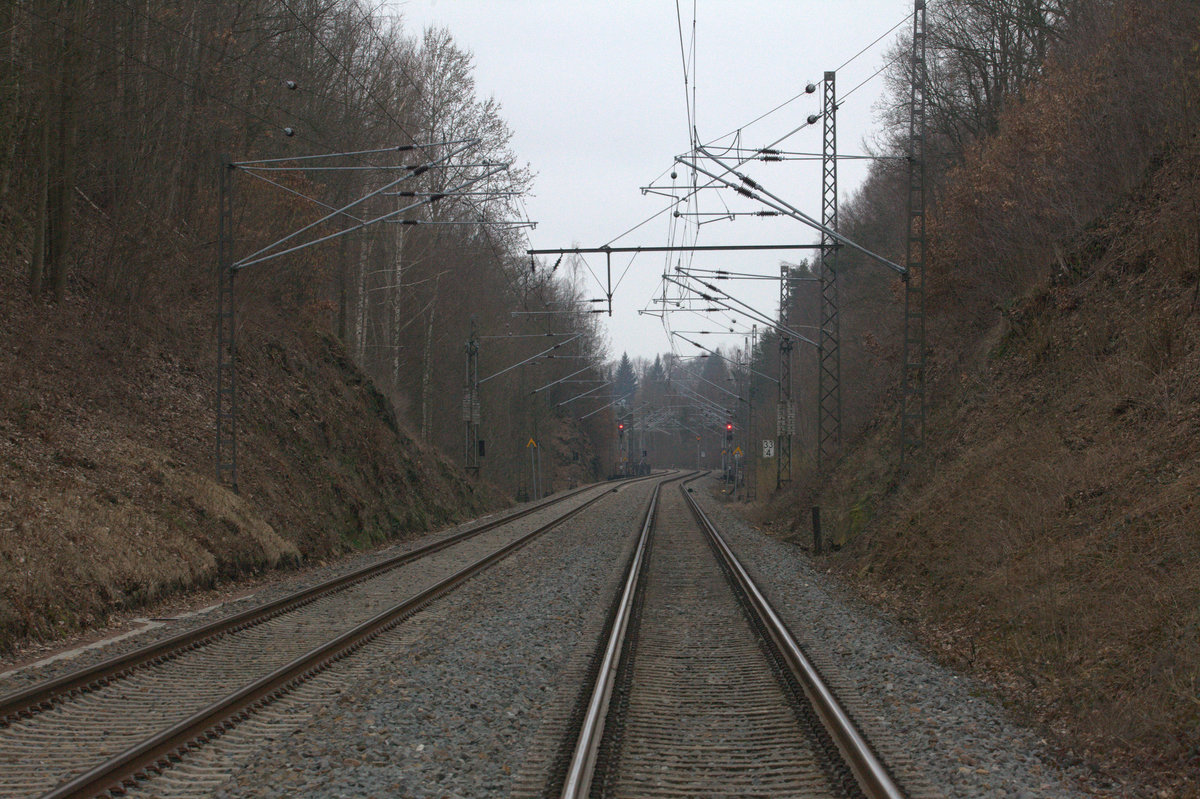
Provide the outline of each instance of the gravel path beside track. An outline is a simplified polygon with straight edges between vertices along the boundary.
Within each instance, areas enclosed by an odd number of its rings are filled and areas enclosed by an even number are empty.
[[[828,670],[862,700],[874,718],[861,721],[887,733],[926,778],[949,799],[983,797],[990,799],[1053,799],[1079,797],[1083,792],[1074,786],[1087,783],[1087,774],[1060,771],[1047,747],[1032,731],[1009,720],[1003,710],[984,698],[986,688],[931,661],[901,629],[877,616],[834,578],[819,571],[803,551],[753,530],[742,518],[709,495],[710,480],[698,482],[695,495],[801,644],[824,671]]]

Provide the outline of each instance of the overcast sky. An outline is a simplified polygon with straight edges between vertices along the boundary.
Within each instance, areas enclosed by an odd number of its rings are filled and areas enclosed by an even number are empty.
[[[883,81],[878,76],[851,92],[884,64],[884,54],[904,25],[856,59],[854,55],[908,16],[912,0],[738,0],[734,1],[600,0],[393,0],[386,7],[401,15],[406,32],[416,34],[430,24],[448,28],[459,46],[473,53],[478,95],[495,96],[514,135],[513,150],[537,175],[527,210],[538,227],[529,234],[533,248],[668,245],[672,215],[665,213],[627,235],[622,234],[673,203],[664,196],[642,192],[641,187],[669,185],[672,170],[685,182],[688,172],[672,160],[689,149],[687,98],[695,92],[695,126],[702,142],[742,129],[743,146],[764,147],[821,111],[821,93],[805,96],[751,126],[750,121],[804,90],[805,83],[820,83],[826,70],[837,70],[839,154],[859,153],[874,134]],[[657,309],[661,273],[688,256],[612,256],[614,280],[629,268],[614,295],[614,316],[608,320],[609,354],[650,357],[673,348],[661,319],[637,312]],[[798,221],[738,216],[732,221],[711,220],[689,235],[699,244],[815,243],[816,233]],[[809,215],[820,218],[820,162],[750,163],[744,171]],[[690,259],[691,267],[729,269],[778,276],[780,260],[800,261],[804,251],[700,254]],[[778,281],[726,281],[719,285],[770,317],[778,305]],[[677,312],[668,319],[675,331],[745,329],[747,316],[717,320]],[[759,208],[724,191],[705,190],[687,210],[703,213]],[[821,152],[821,123],[797,132],[780,146],[793,151]],[[839,163],[839,196],[849,198],[866,173],[863,161]],[[685,334],[707,346],[742,344],[743,336]],[[584,270],[590,297],[603,297],[604,289]],[[592,255],[586,261],[603,280],[604,256]],[[675,338],[674,349],[688,356],[700,350]],[[712,217],[683,217],[675,220],[692,222]],[[687,56],[688,92],[683,74]]]

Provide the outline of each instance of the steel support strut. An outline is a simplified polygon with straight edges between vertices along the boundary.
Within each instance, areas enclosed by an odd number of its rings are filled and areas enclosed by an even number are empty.
[[[900,454],[901,465],[924,443],[926,359],[925,278],[926,243],[925,212],[925,158],[927,77],[925,0],[915,0],[911,59],[912,79],[910,103],[909,162],[906,244],[905,301]]]
[[[743,498],[748,502],[757,498],[758,465],[757,437],[757,429],[755,425],[754,404],[755,388],[751,363],[758,344],[757,325],[753,325],[751,335],[745,350],[745,371],[743,372],[747,387],[743,393],[746,399],[746,426],[744,460],[746,467],[745,481]]]
[[[818,469],[829,463],[840,448],[842,417],[840,383],[840,326],[836,261],[838,244],[832,236],[823,231],[820,255],[820,329],[818,353],[818,413],[816,458]],[[822,177],[822,225],[828,231],[837,231],[838,186],[837,181],[836,91],[835,82],[836,72],[824,73]]]
[[[481,463],[479,429],[481,422],[481,405],[479,393],[478,367],[479,340],[476,332],[474,320],[472,320],[471,333],[466,345],[466,357],[463,406],[462,411],[465,431],[464,436],[464,468],[470,473],[478,475]]]
[[[791,355],[794,343],[791,337],[781,331],[779,335],[779,371],[777,417],[777,489],[792,481],[792,438],[794,430],[794,406],[792,400]],[[790,266],[782,263],[780,281],[780,309],[779,314],[784,328],[790,328],[790,308],[792,301]]]
[[[235,339],[236,326],[234,285],[236,272],[232,267],[232,254],[233,250],[231,180],[233,165],[223,156],[220,167],[218,193],[218,270],[217,337],[218,341],[216,403],[216,470],[218,483],[228,484],[234,492],[238,493],[237,460],[236,344]]]

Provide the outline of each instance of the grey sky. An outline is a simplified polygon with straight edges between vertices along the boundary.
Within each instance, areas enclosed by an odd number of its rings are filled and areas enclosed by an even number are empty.
[[[478,94],[495,96],[514,135],[514,151],[538,173],[527,213],[539,226],[529,234],[533,247],[667,245],[671,215],[665,214],[614,242],[619,235],[672,203],[668,198],[639,191],[656,180],[670,182],[673,158],[689,149],[681,36],[675,3],[666,1],[565,2],[545,0],[411,0],[389,3],[411,34],[433,24],[448,28],[460,46],[474,53]],[[827,0],[710,2],[679,0],[683,46],[691,60],[693,6],[696,14],[694,63],[689,64],[689,94],[694,87],[696,127],[702,142],[730,133],[800,92],[808,81],[820,84],[824,71],[836,69],[910,13],[912,0]],[[660,319],[638,314],[656,294],[668,256],[613,257],[614,278],[630,267],[614,298],[614,318],[606,318],[612,358],[624,352],[648,358],[673,347]],[[882,66],[884,50],[900,29],[837,72],[839,153],[858,153],[876,129],[874,107],[883,88],[879,77],[848,93]],[[699,244],[816,242],[815,232],[796,221],[742,217],[706,223],[697,231]],[[811,216],[820,217],[820,161],[747,165],[745,171]],[[742,145],[760,148],[801,124],[822,105],[819,89],[742,131]],[[778,275],[780,259],[800,260],[803,251],[696,255],[691,265]],[[776,282],[726,283],[720,285],[770,316],[776,311],[778,290]],[[758,207],[711,190],[700,192],[692,211],[753,210]],[[840,195],[845,201],[865,176],[865,163],[845,160],[839,164]],[[820,124],[805,128],[780,146],[793,151],[820,152]],[[716,330],[717,322],[676,314],[669,321],[676,330]],[[743,337],[690,336],[706,346],[740,344]],[[602,297],[602,288],[583,270],[589,296]],[[603,278],[604,258],[588,256],[592,269]],[[676,350],[690,356],[699,350],[676,339]],[[675,168],[682,182],[687,170]]]

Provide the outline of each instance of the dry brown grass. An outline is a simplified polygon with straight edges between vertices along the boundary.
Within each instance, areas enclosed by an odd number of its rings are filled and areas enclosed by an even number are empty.
[[[471,483],[441,455],[413,441],[399,425],[388,403],[351,362],[337,342],[298,323],[249,308],[242,315],[240,497],[215,482],[213,472],[213,346],[208,286],[182,284],[161,313],[114,307],[94,298],[92,287],[79,284],[61,307],[30,302],[17,263],[0,263],[0,490],[0,652],[34,639],[52,639],[103,622],[109,614],[270,569],[323,559],[352,549],[412,535],[495,506],[500,499],[486,487]]]
[[[1007,315],[975,358],[957,358],[961,371],[936,388],[926,450],[904,480],[896,480],[895,464],[878,454],[895,450],[895,425],[882,424],[851,452],[817,498],[845,548],[832,560],[870,595],[914,622],[934,652],[991,680],[1003,698],[1027,718],[1045,724],[1058,744],[1100,765],[1111,777],[1180,796],[1200,793],[1200,487],[1200,237],[1193,202],[1200,192],[1200,143],[1177,155],[1120,211],[1090,231],[1071,255],[1075,269],[1035,289]]]

